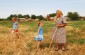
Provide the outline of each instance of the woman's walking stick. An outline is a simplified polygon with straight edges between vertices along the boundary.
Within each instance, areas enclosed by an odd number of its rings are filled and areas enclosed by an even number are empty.
[[[52,43],[56,33],[57,29],[57,27],[54,27],[52,33],[51,32],[51,37],[49,38],[52,38],[50,43],[49,48],[51,48]]]

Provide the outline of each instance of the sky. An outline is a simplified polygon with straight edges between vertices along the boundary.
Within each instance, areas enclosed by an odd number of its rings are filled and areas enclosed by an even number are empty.
[[[65,17],[65,14],[66,16],[68,12],[77,12],[81,15],[79,16],[85,16],[85,0],[0,0],[0,18],[5,18],[9,16],[11,14],[22,14],[25,15],[26,14],[33,15],[31,14],[40,15],[46,16],[48,14],[57,12],[55,11],[57,10],[62,10],[62,11]]]

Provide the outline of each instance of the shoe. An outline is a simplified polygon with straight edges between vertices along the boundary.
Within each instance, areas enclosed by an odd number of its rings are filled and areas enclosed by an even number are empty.
[[[57,51],[60,49],[58,48],[56,49],[54,50]]]
[[[68,49],[62,48],[62,51],[66,51]]]

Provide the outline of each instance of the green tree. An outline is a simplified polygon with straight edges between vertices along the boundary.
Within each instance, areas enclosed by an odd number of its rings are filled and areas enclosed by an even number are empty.
[[[44,20],[44,17],[41,15],[40,15],[36,17],[40,20]]]
[[[7,18],[8,20],[12,20],[13,17],[17,17],[16,13],[15,15],[12,14],[8,17]]]
[[[29,18],[31,17],[27,14],[28,15],[24,15],[24,18]]]
[[[0,18],[0,21],[2,21],[4,20]]]
[[[31,19],[35,19],[34,20],[36,19],[36,15],[31,15]]]
[[[72,20],[79,20],[80,18],[79,19],[79,14],[76,12],[68,12],[67,17],[69,17],[71,21]]]
[[[56,13],[53,13],[48,15],[51,17],[57,16],[56,15]]]
[[[18,18],[24,18],[24,17],[21,13],[20,15],[19,13]]]

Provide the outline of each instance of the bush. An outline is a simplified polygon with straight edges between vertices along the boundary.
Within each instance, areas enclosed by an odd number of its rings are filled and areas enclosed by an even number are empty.
[[[71,18],[69,19],[72,20],[80,20],[79,15],[77,12],[68,12],[67,17]]]

